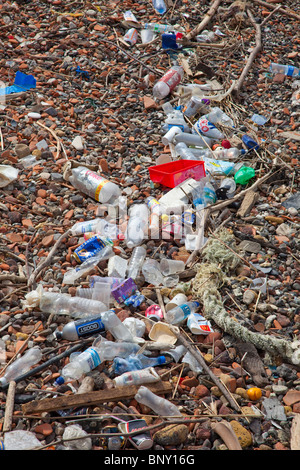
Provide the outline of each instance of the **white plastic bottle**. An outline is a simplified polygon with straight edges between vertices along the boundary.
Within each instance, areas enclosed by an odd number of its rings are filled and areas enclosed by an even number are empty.
[[[287,76],[291,76],[293,77],[300,76],[300,68],[289,65],[284,65],[276,63],[271,63],[270,67],[270,71],[273,73],[279,73],[283,74]]]
[[[207,149],[207,146],[211,147],[212,145],[212,139],[206,136],[198,135],[200,134],[184,133],[179,133],[174,136],[174,142],[176,143],[183,142],[187,144],[188,146],[192,146],[201,147]]]
[[[134,248],[130,259],[128,265],[128,269],[127,274],[128,278],[132,278],[134,280],[136,279],[140,272],[144,261],[146,256],[146,250],[144,247],[140,246]]]
[[[180,82],[184,75],[184,71],[183,67],[179,66],[173,66],[168,71],[153,87],[153,96],[158,99],[163,99],[171,93]]]
[[[199,302],[193,301],[192,302],[188,302],[184,304],[177,306],[170,310],[165,313],[165,320],[169,323],[173,325],[176,325],[182,323],[190,314],[195,312],[198,307],[200,306]]]
[[[69,179],[70,182],[75,188],[93,198],[97,201],[103,203],[112,203],[119,197],[121,193],[120,188],[116,184],[111,182],[97,173],[90,170],[83,166],[72,169],[72,173]]]
[[[42,358],[42,353],[40,347],[34,347],[27,350],[24,355],[17,359],[11,364],[7,368],[3,377],[0,378],[0,387],[7,385],[11,381],[22,375],[28,371],[32,366],[40,362]]]
[[[95,219],[82,222],[78,222],[74,224],[70,230],[73,236],[74,235],[81,235],[88,232],[95,232],[96,230],[97,225],[101,219],[99,218],[95,218]]]
[[[166,5],[164,1],[165,0],[152,0],[153,6],[156,12],[162,15],[167,11]]]
[[[166,399],[162,398],[155,394],[146,387],[144,386],[140,386],[134,398],[140,403],[145,405],[152,409],[155,413],[161,416],[183,416],[178,408],[178,407]]]
[[[130,207],[129,212],[129,217],[126,234],[126,243],[128,248],[132,248],[141,244],[147,235],[148,231],[148,208],[146,204],[135,204]]]

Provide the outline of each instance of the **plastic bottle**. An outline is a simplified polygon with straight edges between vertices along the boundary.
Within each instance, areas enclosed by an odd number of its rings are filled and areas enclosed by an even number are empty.
[[[280,73],[285,75],[294,77],[299,76],[300,76],[300,68],[289,65],[283,65],[275,63],[271,63],[270,67],[270,71],[273,73]]]
[[[69,179],[70,182],[75,188],[93,198],[97,201],[103,203],[112,203],[120,196],[121,192],[117,185],[109,181],[103,177],[99,174],[90,170],[83,166],[71,169],[72,173]]]
[[[65,381],[68,380],[77,380],[81,378],[85,374],[96,368],[101,362],[101,361],[98,349],[93,347],[89,347],[88,349],[79,354],[65,366],[62,368],[61,375]]]
[[[211,147],[212,143],[212,139],[206,136],[199,135],[197,132],[197,134],[187,133],[179,133],[174,136],[174,142],[176,143],[183,142],[187,144],[188,146],[192,146],[201,147],[207,149],[207,146]]]
[[[164,1],[165,0],[152,0],[153,7],[157,13],[161,14],[162,16],[167,10],[166,5]]]
[[[213,123],[208,120],[206,116],[201,116],[193,126],[192,129],[192,133],[197,134],[199,133],[205,136],[215,140],[223,139],[224,138],[224,134],[218,129],[216,127]]]
[[[153,367],[149,367],[144,369],[133,371],[126,372],[114,378],[113,381],[116,386],[133,385],[156,382],[160,380],[160,378]]]
[[[223,160],[232,160],[236,159],[241,155],[245,154],[247,152],[243,149],[239,149],[234,147],[232,147],[228,149],[221,147],[219,147],[213,151],[213,155],[214,155],[216,159]]]
[[[243,166],[235,173],[234,178],[234,179],[237,185],[238,184],[245,185],[249,180],[255,176],[255,171],[253,168],[245,166]]]
[[[174,31],[174,26],[170,25],[159,24],[155,23],[145,23],[144,28],[144,29],[148,29],[155,32],[161,33]]]
[[[61,331],[56,331],[55,334],[57,340],[64,339],[70,341],[75,341],[83,337],[89,336],[94,334],[106,330],[101,318],[101,314],[96,316],[93,316],[89,318],[76,320],[77,321],[71,321],[66,324]]]
[[[92,315],[96,315],[106,311],[107,307],[104,303],[95,300],[77,297],[72,297],[68,294],[45,292],[42,296],[40,302],[39,307],[41,311],[49,313],[69,315],[78,317],[87,317]]]
[[[178,109],[174,109],[172,113],[168,114],[167,118],[165,121],[165,123],[162,128],[165,132],[166,131],[170,130],[173,126],[179,127],[182,131],[183,132],[189,133],[190,129],[185,120],[182,111]]]
[[[205,207],[208,205],[215,203],[217,199],[215,190],[208,177],[204,177],[206,178],[202,178],[199,182],[199,185],[193,189],[192,193],[193,199],[193,203],[196,208],[203,205]]]
[[[154,358],[148,357],[142,354],[132,354],[125,358],[117,357],[113,360],[113,368],[116,374],[122,374],[129,371],[139,370],[144,369],[150,367],[156,367],[154,366],[165,364],[166,360],[165,356],[159,356]]]
[[[178,142],[180,143],[176,144],[175,149],[176,154],[180,156],[182,159],[187,160],[194,160],[196,159],[194,154],[184,142]]]
[[[197,35],[196,38],[197,42],[202,42],[209,43],[214,42],[217,38],[217,37],[214,32],[206,30],[203,30],[201,34]]]
[[[78,279],[89,272],[97,266],[100,261],[105,260],[109,258],[114,254],[113,250],[111,246],[106,246],[94,256],[87,259],[81,264],[72,269],[68,270],[64,275],[63,282],[65,284],[72,284]]]
[[[113,310],[109,310],[109,311],[104,312],[101,316],[103,322],[106,329],[106,330],[110,331],[114,338],[121,341],[125,341],[134,342],[134,338],[127,327],[126,327],[118,317]]]
[[[100,336],[100,337],[96,338],[92,346],[96,348],[99,354],[102,361],[111,361],[116,357],[125,358],[131,355],[131,354],[135,354],[139,351],[140,347],[138,344],[130,342],[123,341],[119,342],[115,342],[107,340]]]
[[[218,107],[212,107],[209,113],[205,114],[206,118],[212,123],[218,123],[232,127],[234,127],[234,123],[232,119]]]
[[[146,387],[144,386],[140,386],[134,398],[140,403],[145,405],[152,409],[155,413],[161,416],[182,416],[181,412],[179,411],[178,407],[169,401],[155,394]]]
[[[193,301],[192,302],[188,302],[184,304],[177,306],[165,313],[165,320],[169,323],[173,325],[176,325],[182,323],[191,313],[195,313],[196,309],[200,306],[199,302]]]
[[[153,87],[153,96],[158,99],[162,99],[169,95],[175,88],[180,82],[184,75],[184,71],[183,67],[179,66],[172,66],[168,71]]]
[[[148,209],[146,204],[135,204],[130,207],[129,212],[129,219],[127,227],[126,236],[126,243],[128,248],[132,248],[141,244],[145,238],[146,234],[146,229],[148,229]]]
[[[97,235],[105,236],[106,237],[112,240],[122,239],[124,238],[120,230],[117,226],[116,224],[112,223],[109,222],[104,219],[98,219],[98,221],[93,231],[97,233]]]
[[[95,218],[95,219],[87,221],[75,223],[70,230],[72,235],[79,235],[83,234],[87,232],[95,232],[98,224],[101,219],[99,218]]]
[[[130,259],[128,265],[128,269],[127,274],[128,278],[132,278],[134,280],[137,278],[140,273],[142,266],[146,256],[146,249],[143,247],[139,246],[134,248]]]
[[[158,237],[159,232],[160,216],[163,210],[163,206],[161,205],[159,201],[154,198],[150,197],[146,198],[146,203],[151,212],[150,213],[150,220],[149,227],[151,234],[151,238],[153,239]]]
[[[7,368],[4,375],[0,379],[0,387],[5,385],[19,376],[25,373],[34,365],[40,362],[42,358],[42,353],[39,347],[34,347],[27,350],[24,355],[17,359],[11,364]]]

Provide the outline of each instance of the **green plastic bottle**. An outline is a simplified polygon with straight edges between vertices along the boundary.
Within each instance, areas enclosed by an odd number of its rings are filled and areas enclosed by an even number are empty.
[[[245,185],[249,180],[255,176],[255,170],[252,168],[250,167],[244,166],[240,168],[234,176],[234,179],[237,185],[238,184]]]

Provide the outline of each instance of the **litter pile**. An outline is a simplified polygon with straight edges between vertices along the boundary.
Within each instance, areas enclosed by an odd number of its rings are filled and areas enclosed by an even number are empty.
[[[0,80],[0,207],[2,220],[0,238],[0,445],[3,449],[90,450],[300,450],[300,334],[299,217],[300,199],[299,174],[299,106],[300,74],[297,30],[300,14],[293,2],[235,1],[194,2],[187,0],[122,1],[87,3],[79,0],[66,5],[61,1],[19,1],[0,4]]]

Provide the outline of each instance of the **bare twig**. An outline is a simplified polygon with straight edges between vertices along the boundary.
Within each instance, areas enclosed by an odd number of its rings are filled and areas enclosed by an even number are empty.
[[[191,32],[187,34],[186,38],[189,40],[193,38],[203,30],[208,24],[213,16],[216,12],[221,2],[221,0],[214,0],[209,9],[202,20]]]

